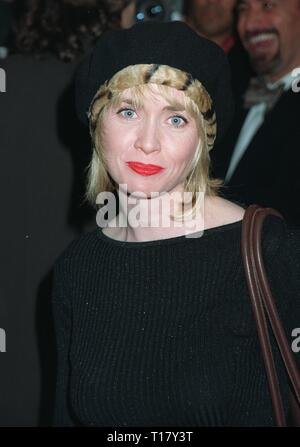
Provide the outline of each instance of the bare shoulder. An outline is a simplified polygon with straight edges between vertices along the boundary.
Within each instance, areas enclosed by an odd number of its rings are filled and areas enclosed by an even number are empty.
[[[232,222],[240,220],[243,218],[245,212],[244,208],[228,200],[224,199],[220,197],[216,198],[217,207],[218,206],[220,211],[224,217],[225,218]]]
[[[205,227],[207,228],[224,225],[236,222],[242,220],[245,212],[244,208],[230,201],[220,197],[211,197],[206,199],[205,206]]]

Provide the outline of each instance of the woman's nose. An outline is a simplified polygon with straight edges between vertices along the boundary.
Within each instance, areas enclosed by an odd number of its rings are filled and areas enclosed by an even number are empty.
[[[156,120],[150,119],[143,122],[137,131],[136,141],[134,145],[136,149],[139,149],[146,153],[150,153],[156,151],[160,151],[161,147],[160,140],[160,134]]]

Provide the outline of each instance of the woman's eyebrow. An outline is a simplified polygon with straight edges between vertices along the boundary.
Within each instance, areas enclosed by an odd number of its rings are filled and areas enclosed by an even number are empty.
[[[161,110],[166,111],[164,110],[173,111],[181,111],[185,110],[185,107],[182,105],[175,106],[173,105],[167,105]],[[134,101],[128,98],[124,98],[119,102],[134,106],[136,105]],[[140,107],[143,108],[143,104],[142,103]]]

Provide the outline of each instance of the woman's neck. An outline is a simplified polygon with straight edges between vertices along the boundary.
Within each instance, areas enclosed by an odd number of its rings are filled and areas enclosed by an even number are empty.
[[[127,210],[124,204],[124,200],[120,200],[120,211],[118,216],[110,221],[109,226],[103,230],[105,234],[117,240],[129,242],[140,242],[163,239],[186,235],[196,234],[200,236],[204,230],[210,228],[234,222],[242,219],[244,213],[244,209],[226,200],[219,197],[211,197],[205,196],[199,202],[196,215],[192,218],[186,219],[176,222],[170,219],[169,209],[172,213],[176,207],[168,206],[166,198],[164,203],[161,201],[162,206],[158,206],[160,196],[154,199],[148,199],[138,200],[138,205],[130,204]],[[175,205],[178,205],[178,201],[175,201]]]

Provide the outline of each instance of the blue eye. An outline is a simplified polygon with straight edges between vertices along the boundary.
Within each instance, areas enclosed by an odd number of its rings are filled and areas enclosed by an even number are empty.
[[[179,116],[175,115],[177,116],[173,116],[170,118],[172,121],[172,125],[173,123],[174,127],[182,127],[183,124],[184,126],[184,123],[187,123],[187,120],[184,118],[180,116]]]
[[[129,108],[124,108],[120,110],[116,113],[119,114],[121,114],[124,118],[128,119],[132,119],[136,113],[135,111]]]

